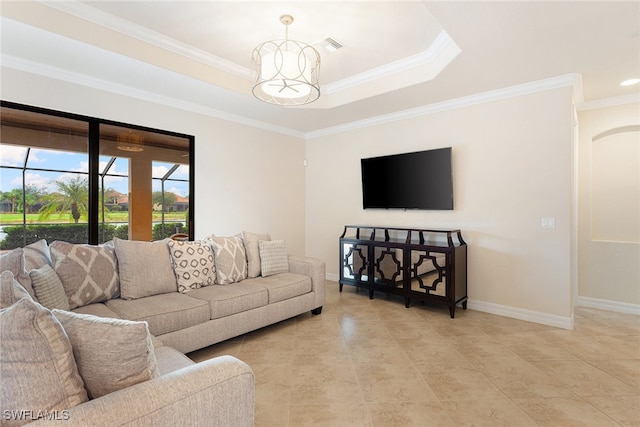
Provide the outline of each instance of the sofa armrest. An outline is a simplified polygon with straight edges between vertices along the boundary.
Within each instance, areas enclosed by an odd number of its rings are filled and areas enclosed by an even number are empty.
[[[326,276],[325,271],[325,262],[321,260],[314,258],[302,256],[298,256],[288,255],[289,265],[289,271],[293,273],[305,275],[311,277],[312,285],[312,291],[316,294],[315,308],[319,308],[324,305],[325,297],[325,280]]]
[[[109,394],[69,409],[65,416],[58,415],[59,420],[39,420],[29,425],[39,426],[52,424],[68,426],[234,426],[254,426],[255,382],[253,372],[248,365],[232,356],[221,356],[192,365],[139,384]]]

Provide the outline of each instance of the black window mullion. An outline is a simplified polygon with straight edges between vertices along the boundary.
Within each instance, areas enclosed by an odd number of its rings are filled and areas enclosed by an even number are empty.
[[[88,225],[88,243],[94,245],[99,243],[99,177],[99,161],[100,147],[99,145],[100,129],[98,120],[89,120],[88,156],[89,185],[88,194],[88,214],[89,218]]]
[[[189,240],[193,240],[195,231],[194,230],[194,226],[195,208],[194,204],[195,194],[194,190],[195,184],[195,139],[193,136],[189,136],[189,195],[188,210],[189,208],[188,217],[187,232],[189,235]]]

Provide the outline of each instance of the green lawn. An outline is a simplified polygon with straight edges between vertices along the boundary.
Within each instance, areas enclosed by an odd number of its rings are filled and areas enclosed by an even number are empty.
[[[0,213],[0,224],[4,225],[17,224],[22,224],[23,220],[23,213]],[[111,212],[106,215],[106,223],[126,223],[129,219],[129,212]],[[165,213],[165,221],[179,221],[186,223],[186,212],[171,212],[169,213]],[[59,216],[54,214],[46,221],[41,221],[44,223],[69,223],[73,222],[69,214]],[[42,223],[38,219],[39,214],[26,214],[26,220],[27,224],[35,224]],[[153,212],[152,219],[153,222],[160,222],[162,219],[162,214],[159,212]],[[80,219],[79,223],[86,223],[86,220]]]

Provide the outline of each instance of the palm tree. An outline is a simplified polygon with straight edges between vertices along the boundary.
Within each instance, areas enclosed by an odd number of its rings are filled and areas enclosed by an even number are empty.
[[[87,217],[88,209],[88,180],[80,176],[76,176],[67,182],[59,181],[54,182],[58,188],[59,192],[53,193],[48,196],[48,203],[43,206],[40,210],[39,221],[46,221],[52,214],[57,213],[62,214],[69,212],[75,223],[78,223],[81,217]]]

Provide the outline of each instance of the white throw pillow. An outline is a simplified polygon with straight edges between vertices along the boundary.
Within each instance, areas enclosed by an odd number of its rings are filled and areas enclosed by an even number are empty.
[[[259,243],[262,275],[266,277],[272,275],[289,271],[289,268],[286,244],[284,240],[276,240],[272,241],[260,241]]]

